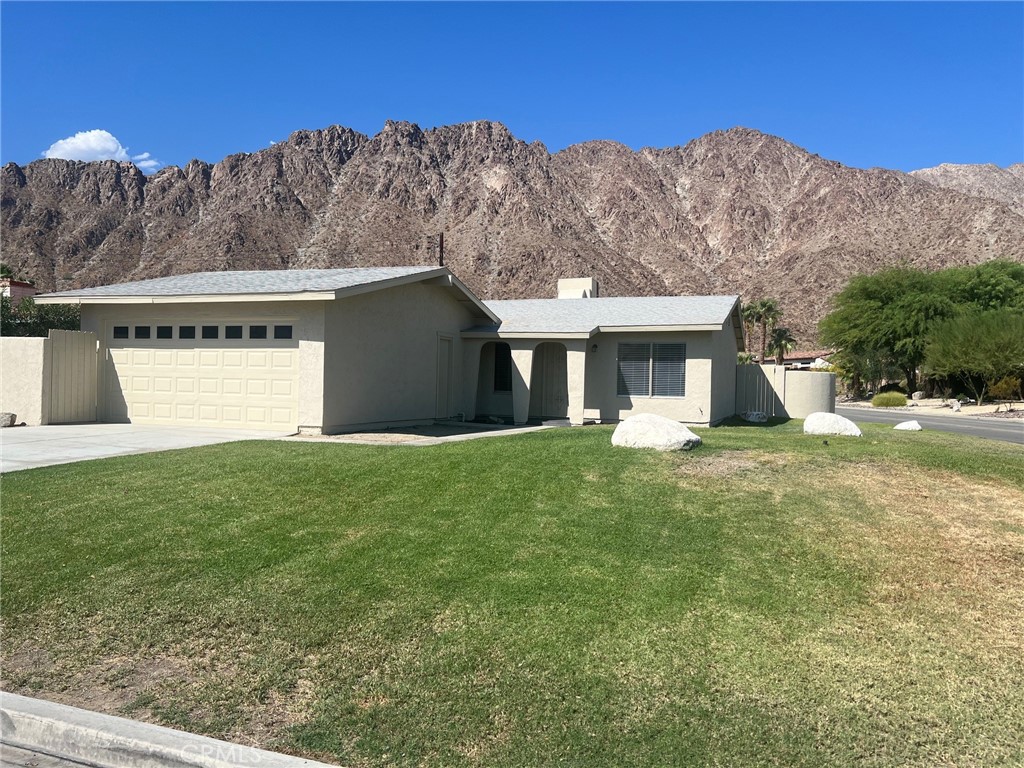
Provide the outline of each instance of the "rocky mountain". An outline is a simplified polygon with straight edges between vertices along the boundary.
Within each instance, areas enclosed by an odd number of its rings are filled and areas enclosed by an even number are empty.
[[[1017,163],[1004,169],[992,164],[942,164],[936,167],[912,171],[911,175],[929,182],[937,186],[955,190],[975,197],[988,198],[1004,203],[1020,215],[1024,215],[1024,163]]]
[[[541,144],[521,142],[499,123],[477,122],[423,130],[409,123],[390,122],[373,138],[341,127],[295,132],[288,140],[253,154],[232,155],[213,165],[198,160],[146,176],[130,163],[47,160],[2,167],[2,241],[4,262],[45,289],[63,289],[204,270],[416,264],[436,263],[430,236],[445,232],[446,264],[483,298],[551,297],[558,277],[597,276],[603,296],[738,292],[746,298],[778,296],[801,347],[813,344],[815,324],[849,276],[899,263],[934,268],[1004,257],[1024,262],[1024,215],[1013,201],[884,169],[859,170],[814,155],[782,139],[743,128],[708,134],[679,148],[633,150],[609,141],[586,142],[552,154]]]

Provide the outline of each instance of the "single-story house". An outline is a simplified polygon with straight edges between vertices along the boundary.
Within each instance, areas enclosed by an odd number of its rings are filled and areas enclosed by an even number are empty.
[[[540,419],[617,421],[635,412],[655,412],[686,423],[712,424],[735,413],[736,355],[745,345],[737,296],[598,298],[595,280],[560,280],[560,299],[482,302],[444,266],[200,273],[47,294],[35,298],[40,303],[80,303],[83,328],[99,338],[97,415],[100,421],[231,427],[319,433],[333,433],[446,419],[506,418],[517,423]]]

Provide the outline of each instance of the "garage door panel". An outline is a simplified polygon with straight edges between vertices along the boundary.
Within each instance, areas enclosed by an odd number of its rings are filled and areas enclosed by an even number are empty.
[[[274,348],[275,342],[259,342],[267,346],[253,349],[217,348],[214,340],[114,340],[108,335],[109,358],[115,374],[108,378],[107,413],[141,423],[175,424],[260,429],[295,430],[298,422],[298,348]]]

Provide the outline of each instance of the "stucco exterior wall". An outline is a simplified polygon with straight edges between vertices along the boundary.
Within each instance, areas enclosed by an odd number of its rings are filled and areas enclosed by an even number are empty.
[[[802,419],[815,412],[834,412],[836,390],[834,373],[816,372],[789,369],[785,374],[784,406],[790,418]]]
[[[24,423],[34,426],[48,423],[48,415],[50,395],[50,359],[46,352],[47,339],[39,337],[0,337],[0,411],[16,413],[16,423]]]
[[[600,333],[591,338],[586,346],[586,369],[585,418],[606,421],[618,421],[636,413],[653,413],[682,422],[706,425],[712,421],[712,367],[716,342],[711,331],[673,333]],[[686,343],[686,385],[684,397],[618,397],[617,392],[617,344],[622,343]],[[734,377],[735,357],[733,352],[733,360],[729,367],[729,375]],[[725,352],[717,352],[720,358]],[[591,349],[596,343],[597,351]]]
[[[712,368],[711,393],[711,423],[716,423],[735,415],[736,389],[737,341],[730,317],[721,331],[711,332]]]
[[[453,412],[465,412],[462,338],[460,332],[473,324],[473,317],[446,288],[419,283],[392,288],[347,298],[328,304],[325,317],[326,335],[324,406],[324,432],[339,432],[372,425],[395,423],[428,423],[436,417],[438,386],[438,345],[441,335],[452,340],[453,375],[449,379],[452,392]]]

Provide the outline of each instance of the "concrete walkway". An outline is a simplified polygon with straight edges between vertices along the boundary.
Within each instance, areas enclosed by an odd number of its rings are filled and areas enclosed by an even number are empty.
[[[0,432],[0,473],[115,456],[170,450],[244,440],[281,438],[291,433],[251,430],[242,430],[90,423],[77,425],[59,425],[3,428]]]
[[[327,764],[222,741],[164,727],[97,713],[77,708],[4,692],[0,694],[0,765],[64,768],[68,766],[84,765],[105,768],[233,768],[240,766],[267,768],[330,768]]]

